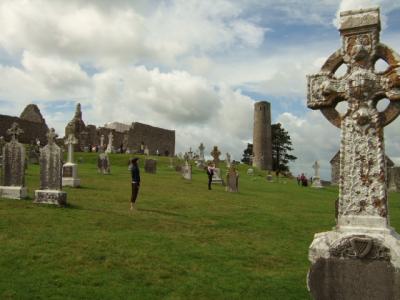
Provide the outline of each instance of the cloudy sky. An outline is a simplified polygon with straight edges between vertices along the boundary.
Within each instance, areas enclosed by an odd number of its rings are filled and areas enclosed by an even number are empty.
[[[315,159],[321,160],[323,178],[330,178],[329,161],[339,148],[339,130],[335,128],[318,112],[306,109],[306,74],[317,72],[326,58],[340,46],[340,37],[335,25],[338,11],[380,5],[383,21],[382,41],[400,52],[400,1],[396,0],[212,0],[175,0],[165,1],[131,0],[99,0],[95,1],[73,0],[0,0],[0,114],[18,115],[28,103],[37,103],[48,124],[63,136],[65,124],[72,118],[76,103],[82,103],[84,121],[88,124],[102,125],[111,121],[130,123],[136,121],[176,130],[176,152],[183,152],[204,142],[208,153],[213,145],[218,145],[223,153],[229,152],[239,161],[247,143],[252,141],[253,107],[255,101],[266,100],[272,103],[272,122],[281,122],[292,138],[298,160],[290,166],[295,174],[302,171],[312,175],[311,165]],[[400,165],[399,120],[392,123],[385,132],[387,154]]]

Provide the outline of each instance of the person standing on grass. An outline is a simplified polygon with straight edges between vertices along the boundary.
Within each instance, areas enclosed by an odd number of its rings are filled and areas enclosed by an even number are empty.
[[[215,165],[214,165],[210,163],[209,163],[207,168],[206,170],[208,177],[208,189],[211,190],[212,176],[213,178],[214,172]]]
[[[132,187],[131,200],[131,205],[130,210],[133,210],[138,194],[140,185],[140,174],[139,167],[137,163],[137,161],[140,159],[138,158],[133,158],[130,162],[129,169],[131,172],[132,181],[131,183]]]

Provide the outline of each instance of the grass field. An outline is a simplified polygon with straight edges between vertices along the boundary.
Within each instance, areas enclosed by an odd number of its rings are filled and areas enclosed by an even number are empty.
[[[226,192],[222,186],[214,186],[212,191],[207,190],[207,177],[204,171],[194,169],[193,179],[190,183],[169,167],[169,159],[159,158],[157,174],[145,174],[143,168],[143,160],[140,161],[142,184],[135,212],[129,211],[130,188],[130,175],[127,169],[128,155],[111,155],[111,175],[101,175],[97,173],[95,154],[77,153],[75,158],[82,157],[84,162],[78,165],[82,188],[67,188],[69,207],[63,208],[32,204],[33,195],[39,184],[37,165],[29,165],[26,178],[31,200],[0,200],[0,299],[286,299],[310,299],[306,287],[306,276],[309,265],[306,255],[314,233],[329,230],[334,226],[334,203],[338,191],[332,187],[321,190],[299,187],[295,181],[266,182],[264,173],[258,172],[252,177],[246,175],[246,166],[240,166],[240,192],[236,194]],[[392,226],[400,230],[400,198],[398,194],[390,194],[390,210]]]

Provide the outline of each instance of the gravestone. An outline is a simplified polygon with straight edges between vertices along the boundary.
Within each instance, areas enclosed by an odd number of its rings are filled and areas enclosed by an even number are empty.
[[[229,192],[238,192],[238,189],[239,175],[235,167],[233,166],[231,166],[228,171],[226,177],[227,184],[226,189]]]
[[[102,134],[100,138],[100,149],[98,150],[103,151],[104,151],[104,140],[105,138],[103,134]]]
[[[102,174],[110,174],[110,165],[109,156],[104,152],[100,152],[98,156],[97,165],[98,168],[98,172]]]
[[[193,156],[194,154],[191,147],[190,146],[189,152],[187,152],[188,156],[188,159],[191,160],[193,159]]]
[[[202,169],[206,166],[205,163],[205,159],[204,152],[205,148],[203,144],[204,143],[201,143],[198,148],[199,149],[199,153],[198,158],[196,162],[196,166],[201,169]]]
[[[224,181],[221,177],[221,170],[218,168],[214,168],[214,170],[212,178],[212,184],[220,184],[225,185]]]
[[[271,173],[271,171],[268,171],[266,178],[268,182],[273,182],[273,177]]]
[[[144,168],[145,172],[147,173],[151,173],[155,174],[157,169],[157,161],[152,159],[145,159]]]
[[[252,176],[254,175],[254,169],[253,168],[249,168],[247,171],[247,175]]]
[[[184,166],[183,166],[181,170],[182,176],[184,179],[188,180],[192,180],[192,166],[187,162],[189,161],[186,161]]]
[[[2,171],[0,191],[0,197],[12,199],[21,199],[27,197],[27,189],[25,186],[25,149],[23,145],[18,142],[18,136],[23,133],[23,130],[19,128],[17,123],[13,123],[10,129],[7,130],[7,134],[11,136],[11,140],[9,143],[5,143],[2,150]]]
[[[105,151],[105,153],[107,153],[108,154],[113,152],[113,135],[111,131],[108,136],[108,142],[107,147]]]
[[[220,151],[219,151],[217,146],[214,146],[212,152],[210,153],[213,158],[213,163],[214,163],[217,168],[220,161],[219,157],[221,153]]]
[[[48,144],[41,149],[40,150],[40,190],[35,190],[35,198],[34,203],[40,203],[53,204],[63,206],[67,204],[67,196],[66,192],[62,191],[62,149],[55,143],[56,135],[53,128],[49,130],[47,136],[48,140]]]
[[[80,186],[80,179],[78,178],[77,165],[78,164],[75,164],[73,159],[74,145],[78,143],[78,141],[74,136],[73,134],[69,134],[67,139],[65,143],[68,147],[68,157],[67,161],[63,166],[62,186],[67,186],[76,187]]]
[[[226,167],[229,169],[231,166],[231,157],[230,153],[227,152],[226,155],[225,164],[226,162]]]
[[[386,170],[384,146],[384,127],[394,120],[400,112],[398,104],[400,99],[400,57],[391,49],[379,42],[380,23],[379,8],[342,12],[340,16],[340,30],[343,42],[342,47],[328,58],[319,74],[308,76],[308,108],[319,109],[330,122],[341,129],[340,162],[339,196],[337,204],[337,223],[335,228],[331,231],[316,234],[309,250],[309,258],[311,265],[308,276],[308,284],[312,297],[316,299],[375,299],[400,299],[400,237],[389,224],[386,183]],[[375,62],[380,58],[389,64],[389,68],[383,72],[375,72]],[[386,97],[391,101],[384,112],[378,112],[376,105],[378,101]],[[346,114],[339,114],[335,108],[339,101],[347,101],[348,107]],[[346,74],[340,77],[335,76],[336,70],[343,64],[348,68]]]
[[[321,183],[319,169],[320,171],[320,166],[318,162],[319,161],[315,161],[315,162],[312,167],[314,170],[315,171],[314,176],[313,178],[311,187],[316,188],[321,188],[323,187]]]
[[[150,155],[150,151],[147,145],[146,144],[144,151],[144,155],[149,156]]]

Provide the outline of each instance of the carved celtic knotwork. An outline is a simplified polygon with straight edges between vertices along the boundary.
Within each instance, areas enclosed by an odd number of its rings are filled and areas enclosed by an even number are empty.
[[[364,235],[357,235],[355,236],[347,237],[340,240],[334,243],[329,250],[330,256],[338,258],[362,259],[375,260],[382,260],[389,261],[391,257],[389,249],[381,244],[377,239],[373,239],[368,237]]]
[[[342,13],[340,30],[342,37],[342,47],[330,56],[318,74],[308,76],[308,91],[307,106],[312,109],[320,109],[324,116],[334,125],[342,130],[341,138],[340,161],[339,201],[338,212],[339,217],[352,215],[367,216],[379,216],[386,219],[387,213],[387,196],[385,183],[386,171],[384,156],[383,128],[397,117],[400,113],[400,57],[392,50],[379,42],[380,20],[378,9],[362,10]],[[382,59],[389,64],[388,69],[383,72],[377,72],[374,67],[378,59]],[[377,110],[377,102],[385,97],[391,102],[382,113]],[[335,108],[340,101],[347,101],[348,109],[344,114],[340,114]],[[335,76],[336,70],[344,63],[348,68],[346,74],[340,77]]]

